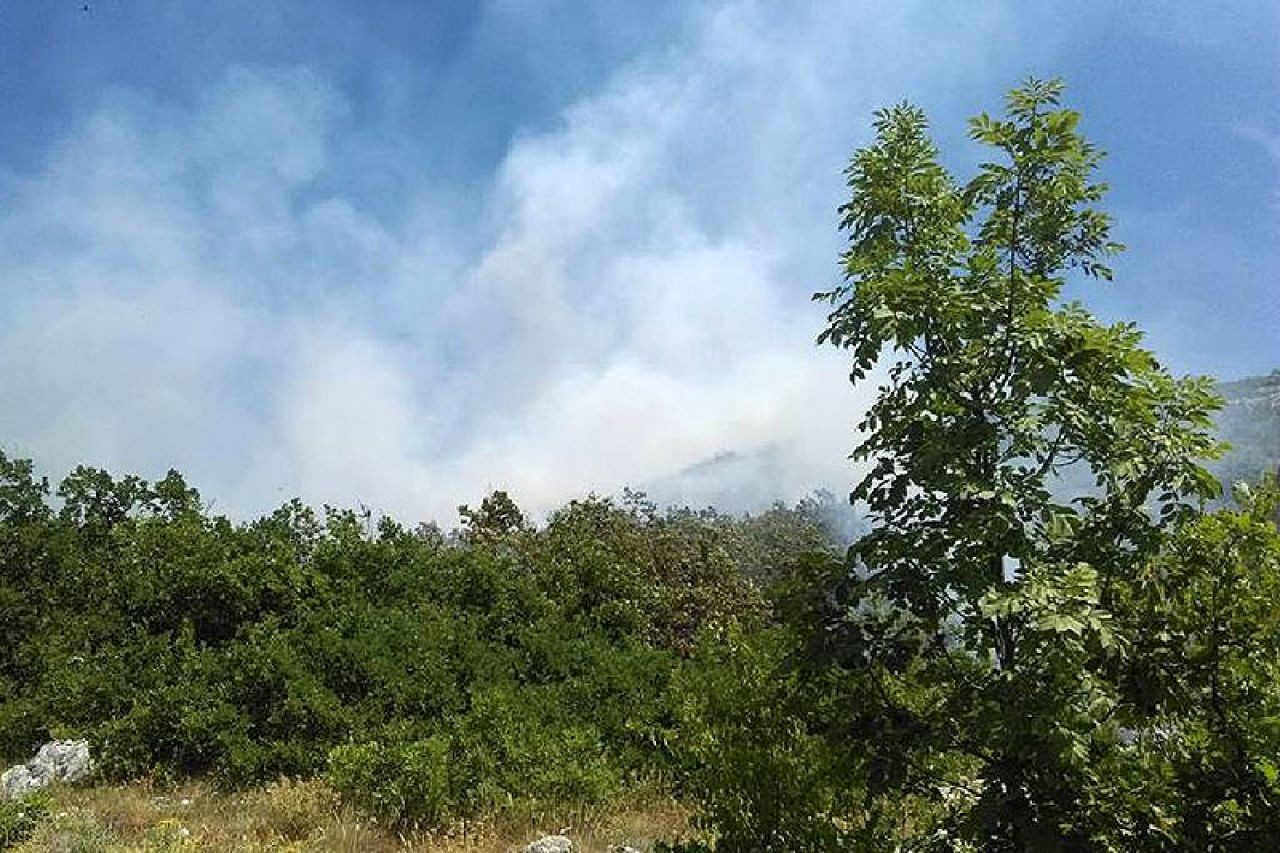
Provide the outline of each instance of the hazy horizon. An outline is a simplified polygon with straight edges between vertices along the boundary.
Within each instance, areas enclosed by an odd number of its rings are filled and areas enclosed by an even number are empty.
[[[1088,136],[1111,154],[1103,167],[1118,238],[1129,245],[1114,282],[1077,291],[1101,317],[1137,321],[1155,352],[1175,369],[1238,378],[1280,367],[1280,115],[1280,7],[1265,2],[1188,5],[1160,13],[1111,4],[793,3],[610,3],[348,4],[233,2],[153,9],[99,2],[22,4],[0,28],[7,119],[0,134],[0,449],[32,458],[54,478],[79,462],[154,478],[176,467],[224,512],[255,515],[290,497],[449,523],[456,506],[503,488],[534,514],[586,493],[671,484],[721,453],[763,462],[732,474],[760,501],[797,499],[817,487],[847,493],[859,402],[840,354],[813,346],[824,311],[808,297],[836,279],[844,163],[868,137],[874,109],[908,98],[926,107],[950,167],[968,175],[978,151],[965,141],[966,116],[999,108],[1003,92],[1027,76],[1063,76]]]

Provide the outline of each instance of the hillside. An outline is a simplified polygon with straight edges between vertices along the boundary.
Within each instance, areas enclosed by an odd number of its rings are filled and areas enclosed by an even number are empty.
[[[1228,402],[1218,418],[1221,437],[1231,444],[1231,450],[1215,467],[1215,472],[1226,482],[1255,479],[1263,472],[1280,470],[1280,370],[1274,370],[1269,375],[1252,377],[1220,384],[1219,390]]]

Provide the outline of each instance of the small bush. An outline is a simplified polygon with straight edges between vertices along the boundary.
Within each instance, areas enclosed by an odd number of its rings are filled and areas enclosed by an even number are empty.
[[[15,846],[31,837],[39,826],[48,818],[50,811],[50,800],[42,794],[33,794],[21,799],[12,801],[0,800],[0,851]]]
[[[292,842],[302,841],[310,837],[336,814],[339,806],[337,792],[321,782],[280,779],[246,796],[242,809],[257,816],[265,834]]]
[[[364,809],[401,824],[435,825],[445,822],[453,805],[449,775],[450,744],[446,738],[436,736],[427,739],[395,744],[372,742],[339,746],[330,755],[329,778],[335,788]]]
[[[787,668],[787,656],[793,647],[790,638],[779,630],[748,638],[732,629],[719,636],[704,636],[695,656],[676,680],[677,713],[670,743],[685,790],[700,806],[696,822],[710,831],[717,851],[829,851],[850,849],[849,820],[855,812],[850,769],[819,735],[807,729],[817,707],[805,681]]]

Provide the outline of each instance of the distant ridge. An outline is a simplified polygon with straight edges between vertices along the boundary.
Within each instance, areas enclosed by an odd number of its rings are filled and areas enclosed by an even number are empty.
[[[1273,409],[1280,408],[1280,367],[1265,375],[1219,383],[1219,391],[1227,399],[1231,405],[1256,406]]]
[[[1218,390],[1228,403],[1218,417],[1219,436],[1233,446],[1226,456],[1213,466],[1215,473],[1226,483],[1257,480],[1264,472],[1276,472],[1280,467],[1280,368],[1268,374],[1220,383]]]

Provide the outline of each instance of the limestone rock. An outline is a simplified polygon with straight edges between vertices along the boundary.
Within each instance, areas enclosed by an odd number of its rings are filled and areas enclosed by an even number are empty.
[[[14,800],[54,783],[67,783],[80,781],[89,776],[93,768],[87,741],[82,740],[51,741],[40,747],[35,757],[25,764],[13,766],[0,775],[0,799]]]
[[[561,835],[552,835],[543,837],[529,844],[525,849],[525,853],[573,853],[574,845],[568,837]]]

